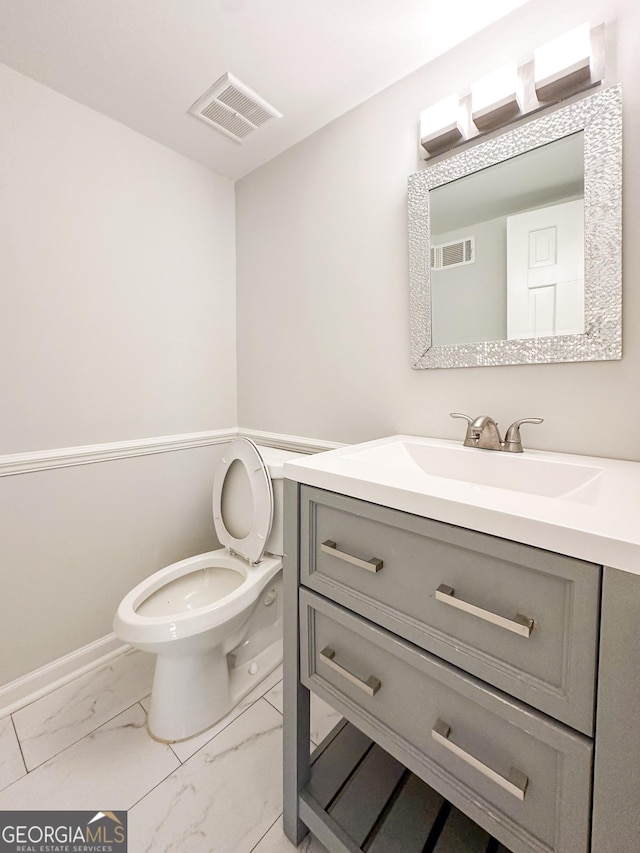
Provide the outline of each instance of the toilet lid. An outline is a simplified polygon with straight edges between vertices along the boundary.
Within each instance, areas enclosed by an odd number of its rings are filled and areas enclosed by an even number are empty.
[[[273,493],[270,475],[257,447],[251,440],[244,438],[237,438],[224,451],[221,459],[215,470],[213,488],[213,516],[216,533],[221,544],[253,564],[259,562],[262,557],[271,529],[273,518]],[[229,491],[232,485],[231,477],[245,488],[243,506],[235,515],[235,519],[230,518],[229,512],[225,512],[224,494],[225,488]],[[247,519],[246,527],[237,523],[239,512]],[[238,462],[241,468],[233,464]],[[226,482],[229,474],[230,481]]]

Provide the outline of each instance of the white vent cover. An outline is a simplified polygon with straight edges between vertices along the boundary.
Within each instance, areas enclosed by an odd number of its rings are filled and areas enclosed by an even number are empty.
[[[226,73],[190,108],[189,112],[238,142],[242,142],[250,133],[274,117],[281,118],[281,114],[268,103],[230,73]]]
[[[472,236],[461,240],[439,244],[431,247],[431,268],[436,270],[460,266],[470,264],[475,262],[475,238]]]

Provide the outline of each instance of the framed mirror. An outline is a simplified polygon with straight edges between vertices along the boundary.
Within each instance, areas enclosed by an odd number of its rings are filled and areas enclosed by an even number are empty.
[[[621,359],[621,150],[622,128],[621,86],[600,91],[432,164],[409,178],[409,236],[411,356],[413,368],[460,367]]]

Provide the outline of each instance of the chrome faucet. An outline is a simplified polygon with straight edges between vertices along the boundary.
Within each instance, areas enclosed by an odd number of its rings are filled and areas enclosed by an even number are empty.
[[[511,424],[507,430],[504,441],[500,439],[497,422],[488,415],[482,415],[474,419],[467,415],[458,413],[450,413],[450,417],[465,419],[468,424],[463,446],[484,449],[519,453],[523,452],[520,431],[520,425],[524,423],[533,423],[538,424],[544,421],[540,418],[528,418],[520,419]]]

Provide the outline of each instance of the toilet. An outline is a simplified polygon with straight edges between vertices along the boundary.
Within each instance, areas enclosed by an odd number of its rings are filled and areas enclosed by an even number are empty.
[[[125,596],[117,610],[113,625],[117,637],[134,647],[157,655],[147,727],[153,739],[167,743],[189,739],[214,725],[282,661],[283,462],[300,456],[293,452],[257,446],[247,438],[237,438],[225,449],[213,477],[213,516],[216,533],[222,548],[179,561],[150,575]]]

